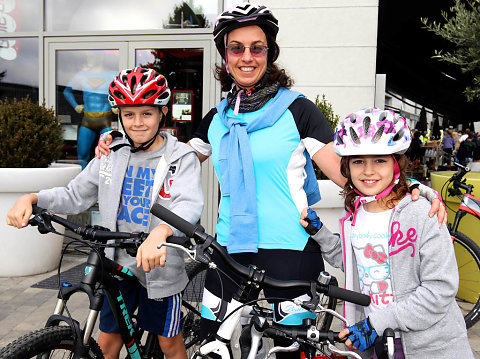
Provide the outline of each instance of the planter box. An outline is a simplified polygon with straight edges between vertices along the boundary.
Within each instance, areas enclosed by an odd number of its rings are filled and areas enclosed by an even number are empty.
[[[63,236],[52,234],[40,234],[36,227],[29,226],[22,229],[17,229],[6,224],[6,214],[20,196],[24,194],[37,192],[42,189],[67,185],[81,170],[80,165],[62,164],[54,164],[47,168],[0,168],[0,230],[2,241],[2,249],[0,253],[0,277],[23,276],[48,272],[58,267],[63,241]],[[63,233],[61,226],[55,226],[59,231]]]

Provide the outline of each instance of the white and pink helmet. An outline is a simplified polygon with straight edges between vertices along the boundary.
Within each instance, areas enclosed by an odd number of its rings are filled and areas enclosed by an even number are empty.
[[[394,112],[373,107],[374,108],[367,108],[351,114],[338,124],[335,132],[334,143],[334,150],[340,156],[402,154],[409,148],[411,141],[411,133],[408,127],[405,119]]]

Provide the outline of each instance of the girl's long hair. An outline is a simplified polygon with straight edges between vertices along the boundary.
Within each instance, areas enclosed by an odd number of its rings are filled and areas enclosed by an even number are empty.
[[[406,156],[402,154],[403,155],[393,154],[399,166],[400,172],[400,176],[398,184],[393,187],[392,192],[394,194],[386,203],[387,208],[394,208],[396,203],[402,199],[408,192],[407,178],[404,171],[408,164],[408,160]],[[349,167],[349,160],[351,156],[346,156],[341,158],[341,165],[340,169],[341,173],[347,180],[342,193],[345,199],[345,209],[350,213],[354,213],[354,204],[358,194],[354,190],[354,188]]]

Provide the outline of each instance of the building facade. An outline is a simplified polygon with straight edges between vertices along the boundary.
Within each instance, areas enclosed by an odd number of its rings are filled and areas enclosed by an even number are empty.
[[[107,124],[114,128],[119,125],[106,100],[106,90],[111,79],[121,69],[137,66],[151,66],[166,76],[173,94],[165,129],[184,141],[188,141],[202,117],[223,97],[218,83],[213,76],[215,64],[221,61],[212,40],[213,24],[218,13],[236,2],[231,0],[145,0],[140,3],[127,0],[0,0],[0,97],[19,98],[27,96],[54,108],[64,128],[64,156],[66,161],[77,161],[79,147],[91,149],[89,142],[92,135],[97,136]],[[278,40],[281,50],[278,62],[295,81],[294,89],[303,93],[313,101],[324,93],[336,113],[343,117],[356,110],[375,104],[378,0],[266,0],[261,3],[270,7],[279,21],[280,29]],[[219,188],[211,163],[207,161],[204,165],[202,176],[206,202],[202,223],[211,234],[215,229]]]

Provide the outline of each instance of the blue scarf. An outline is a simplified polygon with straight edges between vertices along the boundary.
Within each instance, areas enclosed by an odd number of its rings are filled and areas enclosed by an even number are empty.
[[[255,179],[253,162],[248,133],[272,126],[296,99],[304,96],[299,93],[281,87],[275,96],[264,107],[264,112],[251,122],[247,123],[233,114],[227,116],[228,104],[226,99],[222,100],[217,107],[217,112],[222,122],[228,129],[220,141],[219,161],[219,168],[222,181],[222,196],[230,198],[230,225],[227,249],[229,253],[246,252],[258,252],[258,226]],[[307,163],[306,168],[307,176],[306,187],[310,187],[309,192],[313,193],[312,201],[317,202],[320,198],[318,187],[310,158],[307,153]]]

